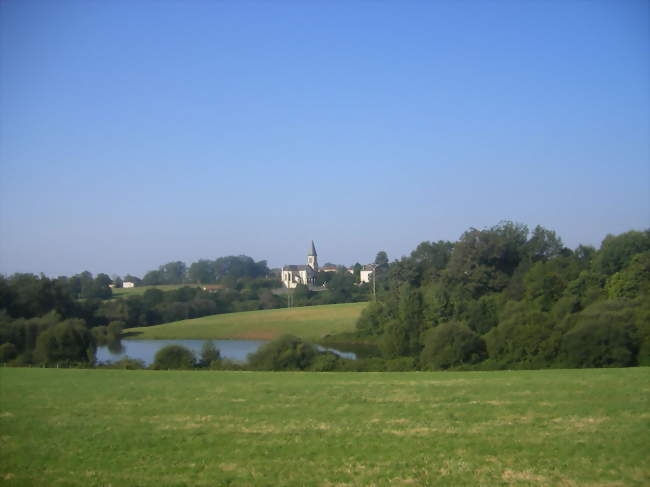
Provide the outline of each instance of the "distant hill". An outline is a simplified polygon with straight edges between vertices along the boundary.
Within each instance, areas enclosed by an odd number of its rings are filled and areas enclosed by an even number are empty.
[[[347,303],[339,304],[265,310],[211,315],[199,318],[173,322],[155,326],[132,328],[124,330],[130,338],[147,339],[272,339],[285,334],[291,334],[310,340],[318,339],[326,335],[354,331],[357,319],[368,303]]]

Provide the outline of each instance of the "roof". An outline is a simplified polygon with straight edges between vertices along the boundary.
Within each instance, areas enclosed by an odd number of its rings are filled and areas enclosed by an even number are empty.
[[[308,266],[306,265],[285,265],[282,270],[285,271],[297,271],[306,270]]]
[[[306,255],[311,256],[317,256],[317,255],[313,240],[311,242],[311,248],[308,254]]]

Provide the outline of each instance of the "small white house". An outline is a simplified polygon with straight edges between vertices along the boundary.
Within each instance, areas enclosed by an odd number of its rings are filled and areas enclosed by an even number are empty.
[[[125,283],[124,281],[122,287],[125,288],[134,288],[135,286],[136,285],[132,282],[130,282],[126,281]]]
[[[366,265],[364,265],[361,270],[360,273],[360,282],[363,283],[369,283],[372,277],[373,271],[373,270],[372,266]]]

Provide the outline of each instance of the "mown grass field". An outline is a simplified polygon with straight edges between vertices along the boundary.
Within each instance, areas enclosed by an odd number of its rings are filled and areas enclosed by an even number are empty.
[[[124,330],[130,338],[155,339],[272,339],[287,333],[311,340],[317,340],[325,335],[353,331],[358,317],[367,303],[342,304],[276,309],[213,315],[187,320],[178,321],[155,326],[132,328]]]
[[[0,369],[0,483],[9,486],[301,486],[414,485],[447,486],[646,486],[650,484],[650,368],[623,369],[440,373],[308,373],[17,369]]]
[[[130,288],[112,288],[112,298],[127,297],[133,295],[141,295],[145,293],[149,289],[158,289],[162,291],[168,291],[176,289],[187,286],[192,287],[200,287],[200,285],[194,284],[183,284],[179,285],[165,285],[145,286],[141,286]]]

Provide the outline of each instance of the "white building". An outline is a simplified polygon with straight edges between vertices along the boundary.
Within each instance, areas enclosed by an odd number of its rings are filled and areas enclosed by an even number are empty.
[[[282,269],[281,280],[284,286],[290,289],[294,288],[299,284],[303,284],[307,286],[312,286],[316,285],[316,281],[318,269],[317,256],[313,240],[311,243],[311,248],[307,256],[307,265],[285,265]]]
[[[360,270],[360,283],[369,283],[372,277],[373,271],[373,266],[371,265],[363,265]],[[349,273],[354,274],[354,267],[350,267],[347,269]]]
[[[134,288],[135,286],[136,285],[132,282],[130,282],[126,281],[128,282],[123,282],[122,287],[125,288]]]
[[[361,269],[360,274],[360,282],[363,283],[369,283],[372,277],[373,271],[373,266],[368,265],[364,265]]]

